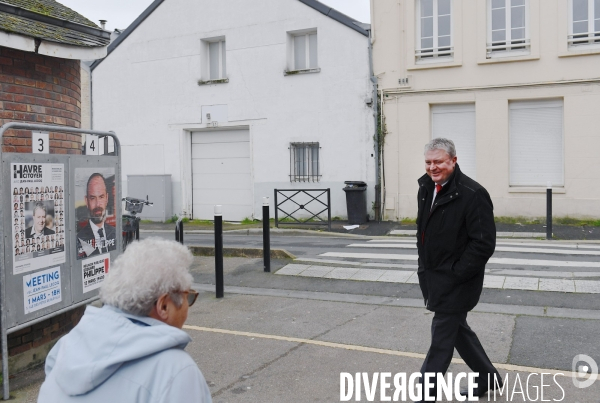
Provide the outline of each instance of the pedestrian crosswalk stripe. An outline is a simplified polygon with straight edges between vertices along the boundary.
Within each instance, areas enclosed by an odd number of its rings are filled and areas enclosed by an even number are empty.
[[[288,342],[325,347],[356,351],[396,356],[412,358],[423,360],[426,356],[425,354],[378,348],[356,345],[332,342],[310,339],[305,339],[293,337],[249,332],[215,328],[210,328],[191,325],[184,325],[183,329],[189,330],[254,338],[264,339]],[[492,363],[496,368],[510,371],[534,373],[543,373],[557,375],[561,375],[567,377],[574,377],[580,375],[569,371],[564,371],[552,369],[540,368],[500,363]],[[452,363],[459,364],[465,364],[464,360],[457,358],[452,358]],[[589,378],[600,379],[599,375],[590,375]]]
[[[524,266],[537,266],[560,267],[571,267],[600,268],[600,262],[578,261],[556,261],[548,260],[526,259],[504,258],[497,258],[491,257],[488,262],[490,264],[517,265]],[[418,260],[418,255],[386,254],[362,253],[340,252],[326,252],[318,256],[328,257],[367,259],[394,260],[405,260],[414,261]]]
[[[600,251],[578,250],[574,250],[570,249],[566,250],[542,248],[519,247],[501,246],[496,246],[495,251],[498,252],[509,252],[528,253],[551,254],[580,255],[600,256]],[[389,248],[412,249],[417,249],[416,244],[400,244],[378,243],[365,243],[361,244],[350,244],[346,247],[363,248]]]
[[[275,273],[279,275],[322,278],[376,282],[419,284],[418,276],[416,271],[387,270],[377,269],[347,268],[341,267],[299,264],[288,264]],[[558,292],[573,293],[600,293],[600,281],[567,279],[552,279],[533,277],[494,275],[485,275],[483,288]]]
[[[555,243],[555,241],[524,241],[520,242],[510,241],[497,241],[495,245],[532,247],[551,248],[581,249],[595,249],[600,250],[600,244],[564,243]],[[381,243],[392,244],[412,244],[416,246],[416,238],[412,238],[408,239],[372,239],[367,241],[368,244],[377,244]]]

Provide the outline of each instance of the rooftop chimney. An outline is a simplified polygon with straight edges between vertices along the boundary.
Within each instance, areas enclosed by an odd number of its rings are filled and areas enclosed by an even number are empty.
[[[105,25],[107,21],[108,20],[99,20],[102,29],[105,30]]]

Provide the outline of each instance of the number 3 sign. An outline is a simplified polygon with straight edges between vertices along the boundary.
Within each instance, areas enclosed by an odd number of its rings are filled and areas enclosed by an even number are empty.
[[[50,146],[49,141],[49,132],[33,131],[32,134],[32,153],[48,154]]]

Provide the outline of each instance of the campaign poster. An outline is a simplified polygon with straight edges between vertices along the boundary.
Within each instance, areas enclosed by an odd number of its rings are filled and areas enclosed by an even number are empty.
[[[116,250],[116,201],[115,168],[102,167],[104,168],[75,168],[75,175],[75,228],[77,260],[85,259],[107,253]]]
[[[83,273],[82,277],[83,287],[83,293],[85,293],[96,289],[100,287],[109,271],[110,261],[110,254],[106,253],[106,254],[94,256],[90,258],[82,260],[82,267]]]
[[[26,315],[33,312],[61,302],[62,298],[61,293],[61,287],[60,266],[23,276],[24,311]]]
[[[64,164],[40,163],[11,163],[12,174],[11,179],[11,186],[13,198],[12,209],[13,274],[18,274],[41,269],[57,264],[64,263],[66,259],[64,241],[65,230],[64,193]]]

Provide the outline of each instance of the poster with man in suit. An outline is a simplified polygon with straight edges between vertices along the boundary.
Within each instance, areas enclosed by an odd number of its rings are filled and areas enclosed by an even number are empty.
[[[116,249],[115,208],[115,168],[76,168],[75,173],[76,191],[76,213],[77,219],[76,238],[77,256],[78,260],[107,253]]]
[[[15,241],[13,260],[13,273],[17,274],[45,268],[65,262],[66,257],[64,244],[58,244],[51,238],[64,231],[64,221],[56,219],[63,213],[62,194],[53,190],[64,186],[64,164],[38,163],[11,163],[11,182],[13,194],[20,198],[14,203],[13,218],[14,222],[13,237]],[[45,200],[35,197],[34,187],[48,189]]]

